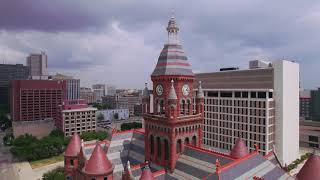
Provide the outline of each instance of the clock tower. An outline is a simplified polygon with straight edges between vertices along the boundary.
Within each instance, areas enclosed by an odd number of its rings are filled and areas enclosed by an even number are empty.
[[[176,23],[175,18],[171,17],[166,28],[168,33],[168,41],[164,46],[161,52],[156,66],[151,76],[153,84],[153,109],[153,113],[150,112],[150,99],[148,90],[146,85],[144,92],[143,99],[143,115],[145,123],[145,145],[146,161],[150,161],[159,165],[163,166],[171,171],[175,169],[176,162],[179,156],[183,151],[186,144],[194,146],[202,146],[202,136],[203,106],[203,100],[204,98],[201,86],[201,82],[199,82],[197,94],[193,92],[194,74],[180,43],[178,37],[179,28]]]

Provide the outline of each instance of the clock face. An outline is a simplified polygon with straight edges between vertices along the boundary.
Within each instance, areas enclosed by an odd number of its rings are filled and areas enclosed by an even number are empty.
[[[156,92],[158,96],[161,96],[163,93],[163,86],[160,84],[159,83],[156,87]]]
[[[190,91],[190,89],[188,85],[189,84],[184,84],[182,87],[182,92],[184,96],[185,96],[189,95]]]

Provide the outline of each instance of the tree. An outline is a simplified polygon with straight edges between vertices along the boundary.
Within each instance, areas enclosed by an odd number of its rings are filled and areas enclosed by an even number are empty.
[[[81,139],[83,139],[84,141],[97,140],[101,140],[99,141],[105,140],[108,136],[108,134],[104,131],[93,132],[95,131],[91,132],[83,132],[81,135]]]
[[[64,174],[64,168],[62,167],[57,167],[57,168],[52,170],[48,172],[43,174],[43,180],[63,180],[65,179]]]
[[[64,133],[59,129],[55,129],[51,131],[49,135],[49,136],[58,137],[64,137]]]
[[[123,131],[133,129],[142,128],[142,124],[141,123],[133,122],[131,123],[123,123],[121,126],[121,131]]]

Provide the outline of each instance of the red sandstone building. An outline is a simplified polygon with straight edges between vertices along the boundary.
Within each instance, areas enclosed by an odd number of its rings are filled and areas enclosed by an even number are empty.
[[[56,127],[62,130],[63,131],[65,136],[71,136],[75,133],[81,134],[84,132],[96,131],[96,113],[97,109],[95,108],[89,107],[85,100],[64,100],[60,106],[59,104],[58,113],[56,124]]]
[[[54,122],[57,118],[57,111],[58,105],[60,105],[65,97],[65,91],[66,85],[64,81],[46,80],[14,80],[11,84],[11,108],[11,116],[13,123],[13,128],[15,137],[26,133],[30,133],[38,137],[44,136],[48,133],[54,128]]]
[[[86,142],[82,142],[77,133],[74,134],[65,152],[65,173],[66,179],[92,180],[108,180],[115,179],[132,180],[136,179],[145,180],[160,180],[167,179],[171,180],[188,179],[225,180],[238,179],[289,179],[309,180],[320,177],[318,170],[320,161],[318,156],[312,155],[306,164],[296,177],[289,175],[281,166],[275,153],[271,152],[262,157],[258,146],[254,145],[254,151],[249,151],[245,141],[238,137],[230,153],[223,153],[202,148],[202,138],[203,104],[204,95],[200,82],[195,98],[191,95],[194,76],[178,42],[176,37],[178,30],[174,18],[170,19],[168,26],[169,42],[165,46],[160,55],[157,66],[151,76],[153,82],[155,98],[154,105],[156,110],[151,114],[148,89],[145,87],[143,98],[143,111],[145,122],[145,129],[138,129],[121,132],[113,132],[111,140]]]

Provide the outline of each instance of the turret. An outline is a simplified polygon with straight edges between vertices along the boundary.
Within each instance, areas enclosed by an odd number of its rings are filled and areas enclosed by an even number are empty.
[[[150,113],[150,95],[147,85],[147,83],[145,83],[145,87],[143,91],[142,100],[142,105],[143,109],[142,112],[143,114],[148,113]]]
[[[107,180],[112,180],[113,176],[113,167],[111,163],[108,159],[106,155],[106,153],[102,148],[98,141],[94,149],[90,158],[85,165],[85,166],[82,170],[82,174],[84,175],[85,179],[91,179],[95,178],[98,179],[102,179],[107,178]]]
[[[80,153],[81,145],[81,140],[78,134],[76,133],[74,133],[64,153],[65,163],[64,168],[65,166],[65,173],[66,177],[75,177],[76,171],[76,170],[78,167],[78,154]]]
[[[204,112],[203,114],[204,110],[204,95],[201,84],[201,81],[199,81],[197,94],[196,97],[196,114],[197,114],[201,113],[203,116]]]
[[[177,116],[177,100],[178,100],[174,86],[174,82],[175,81],[171,80],[171,86],[169,92],[168,98],[168,102],[169,108],[167,110],[167,115],[170,119],[171,120],[175,119]]]
[[[142,172],[141,176],[139,180],[155,180],[155,179],[152,172],[151,171],[148,165],[149,164],[147,164],[142,171]]]
[[[314,153],[316,152],[312,153],[308,159],[299,172],[296,176],[297,179],[300,180],[312,180],[316,179],[320,177],[320,170],[319,172],[320,164],[320,158],[319,156]]]
[[[128,161],[126,167],[125,165],[124,170],[122,174],[122,180],[134,180],[134,176],[132,174],[130,163],[130,161]]]

